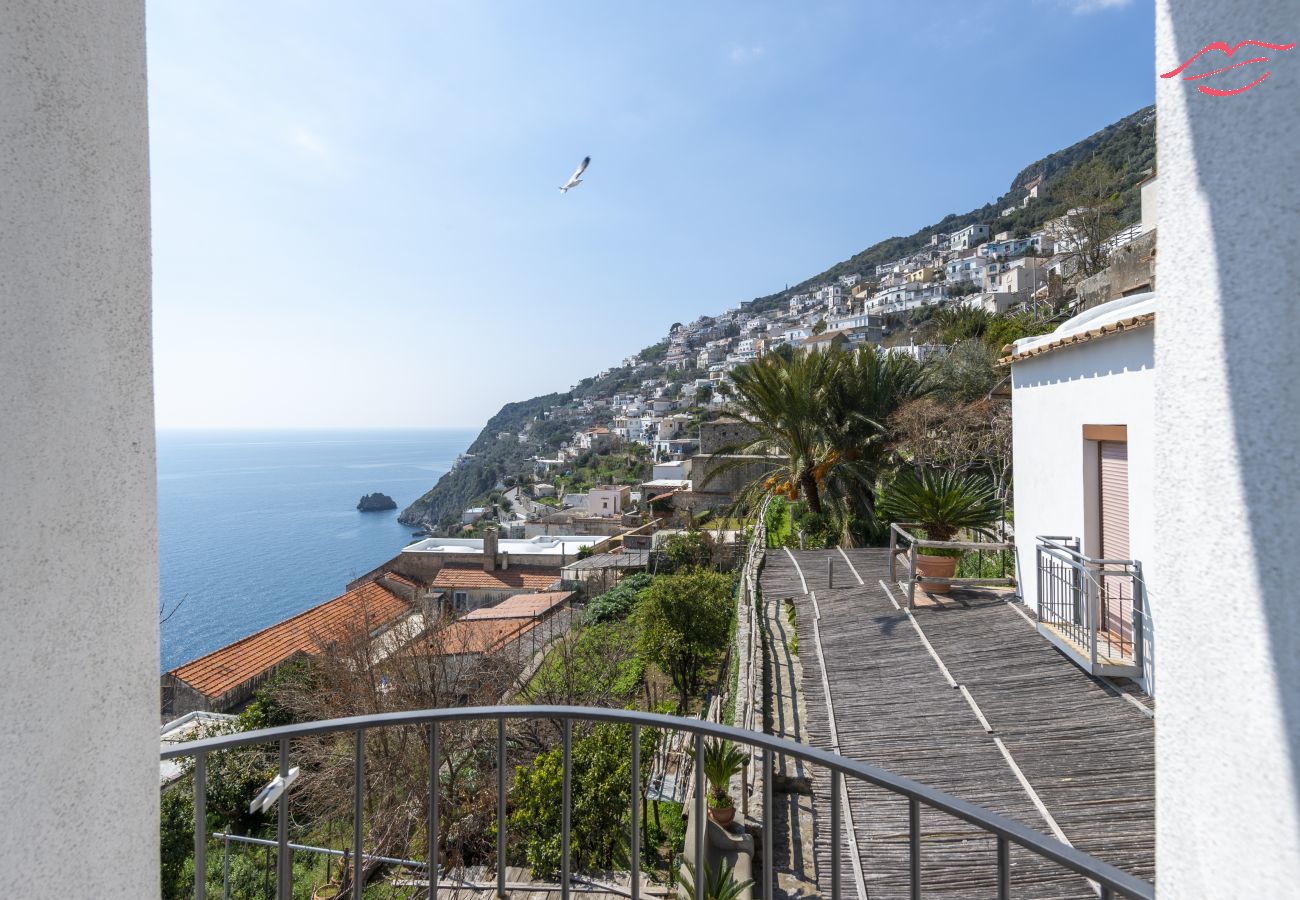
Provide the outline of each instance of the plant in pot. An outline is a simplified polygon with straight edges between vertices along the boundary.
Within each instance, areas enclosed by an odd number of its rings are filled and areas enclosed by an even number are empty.
[[[962,530],[991,537],[991,529],[1001,514],[1001,506],[992,482],[985,477],[962,475],[950,471],[929,469],[918,475],[908,472],[901,473],[884,491],[879,504],[880,511],[892,521],[914,523],[923,530],[925,539],[936,541],[952,541]],[[919,576],[938,579],[953,578],[962,550],[920,547],[918,551],[917,568]],[[934,594],[949,591],[950,583],[927,584],[924,588]]]
[[[708,801],[710,817],[720,825],[729,825],[734,818],[735,810],[729,791],[731,778],[740,772],[746,761],[745,754],[731,742],[723,739],[710,739],[706,742],[704,756],[704,772],[710,786]]]

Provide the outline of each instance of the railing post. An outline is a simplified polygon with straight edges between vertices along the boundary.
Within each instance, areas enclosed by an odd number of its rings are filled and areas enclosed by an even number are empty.
[[[910,897],[914,900],[920,900],[921,896],[920,836],[920,816],[919,801],[914,798],[909,798],[909,853]]]
[[[694,809],[692,817],[694,824],[695,869],[694,876],[694,900],[704,900],[706,883],[708,879],[707,853],[705,837],[707,828],[706,793],[704,781],[704,735],[695,733],[694,774],[695,788]]]
[[[640,823],[641,780],[640,763],[640,726],[634,723],[631,727],[631,767],[632,771],[631,790],[631,827],[630,858],[630,888],[632,900],[638,900],[640,892],[640,844],[641,840]]]
[[[763,882],[762,897],[767,900],[775,897],[775,884],[774,837],[773,784],[775,764],[773,750],[765,747],[763,751]]]
[[[503,900],[508,896],[506,892],[506,862],[505,853],[506,831],[506,742],[505,719],[502,717],[497,719],[497,787],[498,791],[497,804],[497,843],[496,852],[497,874],[497,896]]]
[[[1010,900],[1010,859],[1009,842],[1005,836],[999,835],[997,841],[998,889],[998,900]]]
[[[281,900],[292,900],[292,885],[291,852],[288,845],[288,789],[282,791],[277,804],[277,897]],[[288,756],[289,752],[288,740],[282,738],[279,743],[279,774],[282,779],[287,777],[289,772]]]
[[[1140,669],[1144,669],[1144,619],[1145,583],[1141,575],[1141,562],[1133,561],[1130,571],[1130,578],[1132,582],[1133,608],[1133,620],[1132,624],[1134,647],[1134,665]]]
[[[915,609],[915,596],[916,588],[918,547],[916,541],[913,541],[909,548],[909,574],[908,609]]]
[[[438,893],[438,884],[440,868],[439,847],[439,808],[440,768],[439,753],[440,723],[436,720],[430,724],[430,786],[429,790],[430,812],[428,827],[428,860],[430,877],[429,900],[436,900]]]
[[[229,878],[230,858],[229,856],[230,846],[229,834],[223,834],[223,900],[229,900]]]
[[[563,737],[562,762],[562,813],[561,836],[561,900],[568,900],[570,893],[570,866],[571,795],[572,785],[571,769],[572,761],[572,720],[565,717],[562,728]]]
[[[1086,587],[1086,592],[1085,596],[1089,629],[1090,654],[1092,670],[1095,674],[1098,664],[1098,637],[1100,618],[1100,575],[1096,578],[1092,578],[1085,575]]]
[[[206,893],[206,845],[207,841],[206,822],[206,753],[199,752],[195,756],[194,783],[194,894],[195,900],[204,900]]]
[[[896,583],[896,563],[897,541],[897,533],[893,524],[891,522],[889,533],[889,578],[891,583]]]
[[[831,775],[831,822],[830,826],[831,838],[831,870],[832,900],[841,900],[841,835],[842,821],[841,798],[841,781],[842,777],[840,771],[832,770]]]
[[[364,729],[358,729],[355,736],[354,764],[353,853],[353,869],[352,888],[353,900],[362,900],[362,893],[364,877],[364,854],[362,849],[364,840],[364,761],[365,733]]]

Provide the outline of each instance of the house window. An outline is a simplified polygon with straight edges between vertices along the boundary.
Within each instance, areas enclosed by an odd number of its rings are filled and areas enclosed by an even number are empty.
[[[454,598],[454,606],[456,610],[465,610],[468,604],[468,594],[464,591],[456,591],[453,596]]]

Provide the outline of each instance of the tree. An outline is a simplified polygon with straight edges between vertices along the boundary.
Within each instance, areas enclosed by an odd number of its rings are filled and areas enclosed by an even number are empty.
[[[820,426],[825,414],[824,397],[840,359],[839,353],[771,354],[733,371],[737,407],[756,430],[755,439],[745,444],[722,448],[717,456],[724,457],[736,454],[767,456],[772,460],[740,493],[737,504],[741,507],[757,506],[760,496],[767,493],[782,494],[793,501],[803,494],[815,512],[822,511],[818,467],[826,462],[827,449],[821,438]],[[722,458],[703,479],[704,486],[725,472],[754,462]]]
[[[764,454],[773,460],[740,491],[737,505],[743,512],[753,507],[767,494],[805,501],[812,516],[832,515],[847,541],[849,519],[873,515],[876,482],[891,460],[886,419],[905,401],[933,390],[933,382],[927,367],[904,355],[884,355],[872,347],[849,352],[834,348],[822,353],[784,356],[774,354],[740,368],[733,375],[738,396],[737,404],[758,435],[746,446],[723,448],[721,454]],[[723,460],[704,477],[703,484],[736,466],[753,465],[753,460]]]
[[[732,601],[733,580],[730,575],[702,570],[697,570],[673,575],[659,576],[644,593],[638,611],[638,645],[641,653],[669,676],[678,694],[678,712],[684,712],[691,697],[698,693],[705,667],[720,655],[729,637],[733,608]]]
[[[597,868],[605,870],[626,866],[629,860],[630,796],[632,781],[629,726],[609,723],[594,725],[586,735],[574,739],[571,750],[571,814],[570,847],[577,870]],[[530,867],[535,878],[554,876],[560,867],[563,754],[559,747],[542,754],[527,765],[518,767],[510,798],[509,833],[515,842],[515,856]],[[644,790],[649,780],[657,732],[645,728],[642,743],[640,782],[644,804]]]
[[[1064,211],[1051,230],[1056,252],[1072,263],[1075,271],[1081,278],[1099,273],[1108,263],[1109,251],[1105,242],[1122,227],[1118,215],[1122,205],[1123,178],[1120,171],[1095,155],[1087,161],[1075,166],[1055,181],[1050,192],[1052,197]]]
[[[977,339],[966,339],[954,343],[947,354],[938,361],[935,372],[938,392],[950,402],[965,403],[976,401],[987,396],[1005,375],[995,368],[996,358],[995,351],[986,343]]]
[[[688,533],[672,535],[662,546],[661,551],[664,568],[670,573],[693,567],[707,566],[712,558],[712,544],[706,534],[692,528]],[[694,525],[694,515],[691,523]]]

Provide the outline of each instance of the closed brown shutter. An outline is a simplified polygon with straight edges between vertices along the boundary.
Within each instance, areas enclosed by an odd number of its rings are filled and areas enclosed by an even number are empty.
[[[1101,526],[1101,556],[1106,559],[1130,559],[1129,532],[1128,463],[1127,442],[1102,441],[1098,443],[1100,448]]]
[[[1131,558],[1129,531],[1128,446],[1125,441],[1099,441],[1100,483],[1101,557],[1110,560],[1126,560]],[[1102,626],[1107,635],[1108,651],[1127,656],[1132,652],[1132,586],[1128,577],[1108,577],[1103,575],[1101,580]]]

